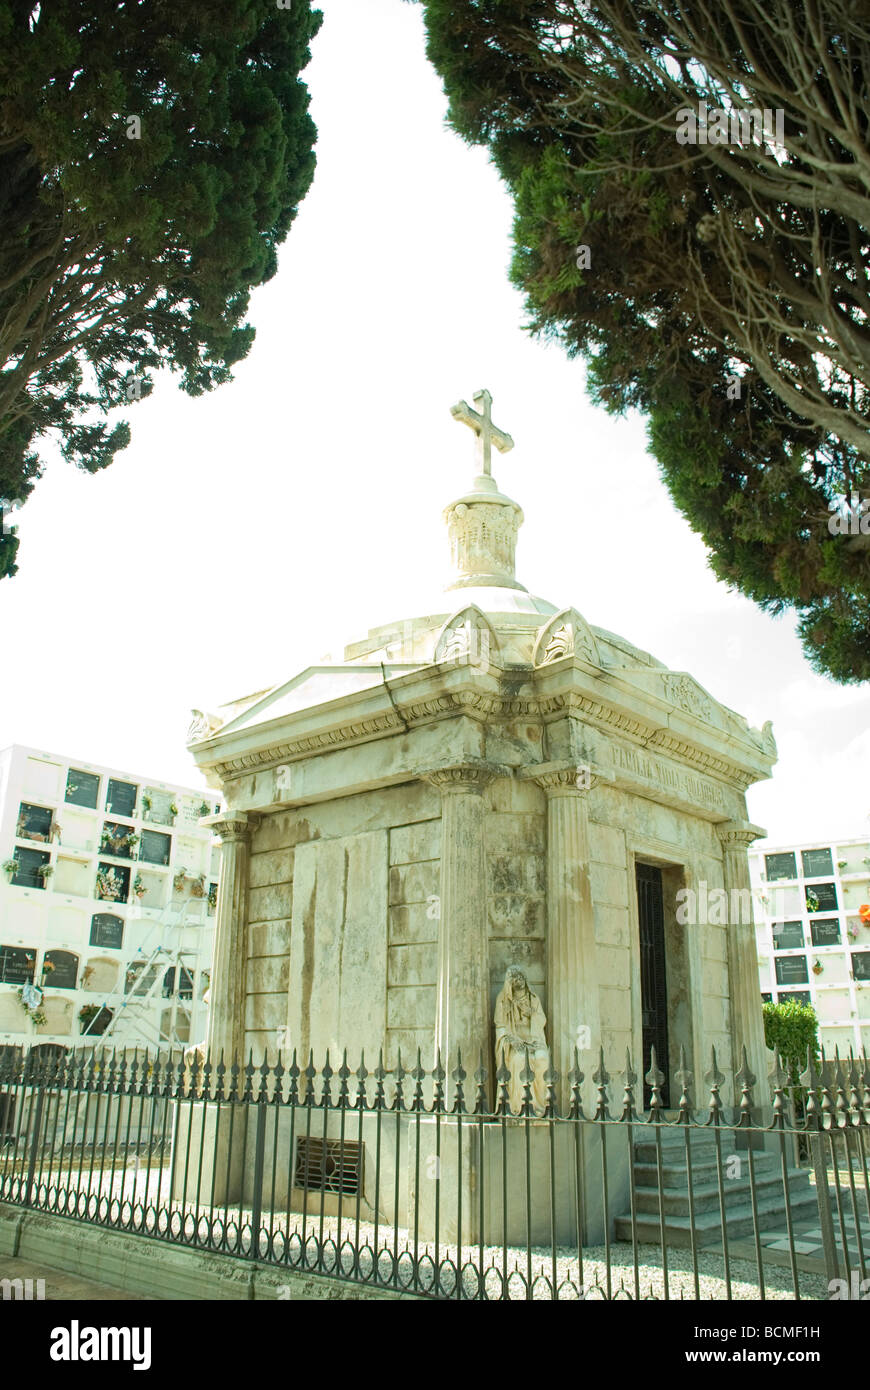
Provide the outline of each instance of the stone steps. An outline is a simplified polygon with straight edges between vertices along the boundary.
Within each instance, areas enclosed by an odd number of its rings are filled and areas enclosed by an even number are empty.
[[[747,1173],[745,1177],[723,1181],[723,1198],[727,1218],[731,1212],[748,1205],[751,1199],[751,1187]],[[755,1189],[757,1202],[779,1200],[783,1210],[785,1206],[781,1173],[767,1170],[764,1174],[756,1173]],[[697,1177],[693,1183],[694,1208],[697,1216],[710,1211],[720,1212],[719,1188],[717,1182],[698,1182]],[[685,1179],[682,1188],[663,1186],[662,1203],[666,1215],[690,1215],[689,1195]],[[635,1206],[638,1213],[651,1213],[658,1217],[659,1207],[659,1194],[656,1185],[639,1184],[636,1172]],[[798,1170],[791,1170],[788,1175],[788,1188],[790,1203],[805,1197],[808,1186],[808,1176]]]
[[[678,1248],[692,1245],[685,1130],[661,1131],[661,1194],[659,1187],[656,1137],[646,1134],[634,1143],[634,1173],[637,1240],[646,1243],[661,1243],[661,1210],[664,1218],[665,1242]],[[689,1143],[692,1166],[695,1242],[702,1246],[723,1240],[715,1131],[692,1131]],[[726,1230],[729,1239],[754,1235],[754,1224],[747,1149],[736,1149],[733,1131],[720,1132],[721,1165]],[[756,1148],[752,1152],[754,1170],[758,1229],[784,1228],[786,1219],[780,1155]],[[806,1171],[789,1167],[786,1176],[789,1206],[794,1222],[812,1219],[817,1212],[816,1196]],[[615,1218],[615,1238],[632,1241],[631,1211]],[[740,1176],[728,1178],[725,1173],[735,1157],[741,1159]]]
[[[695,1185],[715,1184],[720,1170],[726,1189],[743,1182],[749,1183],[749,1166],[746,1151],[736,1153],[722,1153],[721,1170],[714,1155],[692,1155],[692,1174]],[[662,1183],[664,1187],[686,1187],[688,1170],[684,1155],[680,1155],[679,1161],[666,1160],[663,1155],[662,1168]],[[781,1176],[780,1156],[757,1151],[753,1155],[753,1164],[756,1178],[766,1177],[773,1169]],[[634,1166],[637,1185],[657,1187],[657,1165],[655,1161],[636,1161]],[[733,1160],[736,1156],[740,1161],[740,1177],[729,1176],[733,1171]]]
[[[724,1235],[719,1210],[695,1216],[695,1239],[697,1245],[704,1246],[722,1241]],[[747,1202],[735,1208],[727,1217],[727,1232],[729,1240],[754,1235],[754,1226],[751,1205]],[[678,1248],[691,1247],[692,1241],[689,1217],[668,1215],[665,1224],[666,1244]],[[785,1229],[785,1208],[781,1197],[774,1201],[759,1202],[757,1207],[759,1230],[769,1229],[775,1225]],[[661,1244],[660,1224],[657,1218],[638,1215],[636,1222],[637,1238],[640,1243]],[[815,1195],[812,1191],[809,1196],[794,1200],[790,1203],[792,1218],[795,1223],[811,1219],[818,1211]],[[631,1215],[615,1219],[615,1239],[631,1242],[632,1238]]]

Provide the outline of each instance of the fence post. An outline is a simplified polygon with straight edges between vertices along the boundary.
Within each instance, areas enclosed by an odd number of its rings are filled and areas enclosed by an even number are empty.
[[[44,1088],[40,1086],[37,1091],[34,1122],[33,1126],[31,1148],[28,1161],[28,1166],[23,1203],[23,1207],[29,1207],[31,1203],[31,1195],[34,1179],[41,1130],[45,1096]]]
[[[808,1048],[807,1068],[799,1079],[807,1089],[806,1116],[806,1129],[810,1131],[809,1144],[813,1167],[826,1276],[829,1282],[839,1277],[839,1266],[828,1185],[828,1174],[824,1143],[825,1136],[822,1121],[822,1115],[817,1093],[821,1079],[818,1074],[811,1048]]]
[[[264,1178],[265,1145],[267,1110],[262,1100],[257,1106],[257,1114],[255,1144],[255,1155],[253,1179],[251,1225],[252,1229],[252,1240],[251,1259],[259,1259],[259,1234],[262,1215],[262,1193]]]

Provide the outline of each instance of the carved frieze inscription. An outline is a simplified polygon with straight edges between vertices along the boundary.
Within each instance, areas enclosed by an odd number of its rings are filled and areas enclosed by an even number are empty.
[[[625,748],[611,742],[608,746],[611,762],[615,768],[643,781],[652,789],[659,789],[674,796],[687,803],[726,813],[728,809],[724,790],[711,780],[673,766],[642,751]]]

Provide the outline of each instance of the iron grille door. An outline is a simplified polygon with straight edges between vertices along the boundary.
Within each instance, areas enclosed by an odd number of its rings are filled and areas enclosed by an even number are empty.
[[[664,1104],[669,1106],[668,1032],[667,1021],[667,992],[662,881],[661,871],[654,867],[638,863],[636,873],[639,923],[643,1066],[644,1076],[649,1069],[651,1048],[655,1047],[658,1066],[665,1076],[661,1091]],[[650,1107],[651,1089],[644,1080],[644,1108]]]

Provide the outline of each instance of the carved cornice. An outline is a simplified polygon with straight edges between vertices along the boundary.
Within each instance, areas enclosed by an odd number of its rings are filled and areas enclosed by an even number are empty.
[[[695,770],[710,773],[742,792],[758,780],[760,776],[722,755],[694,743],[684,735],[659,726],[649,719],[630,715],[578,691],[558,695],[517,697],[474,689],[463,689],[403,703],[372,717],[267,746],[258,750],[223,759],[211,766],[222,780],[363,742],[462,713],[479,721],[522,718],[550,720],[569,715],[582,719],[585,724],[610,734],[619,733],[646,749],[663,751]]]
[[[748,823],[725,822],[716,826],[716,830],[725,850],[747,850],[757,839],[766,837],[767,831],[761,827]]]

